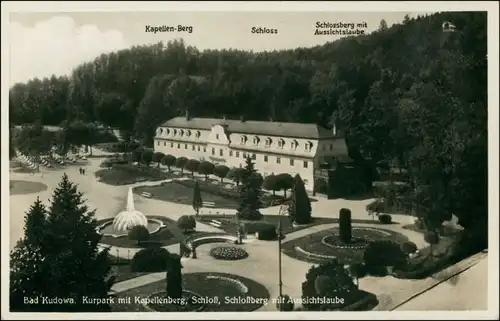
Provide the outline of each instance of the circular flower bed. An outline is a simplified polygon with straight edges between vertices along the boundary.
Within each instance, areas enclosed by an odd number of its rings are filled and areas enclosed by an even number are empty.
[[[322,239],[322,243],[330,247],[345,249],[363,249],[367,247],[370,243],[370,240],[367,239],[362,237],[352,237],[351,242],[347,243],[342,242],[342,241],[339,236],[340,235],[330,235],[328,236],[327,236]]]
[[[211,248],[210,255],[216,259],[221,260],[237,260],[244,259],[248,257],[248,254],[244,249],[236,247],[227,247],[221,246],[219,247]]]

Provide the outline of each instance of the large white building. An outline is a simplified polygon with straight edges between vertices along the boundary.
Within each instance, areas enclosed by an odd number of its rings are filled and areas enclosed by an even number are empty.
[[[223,164],[229,167],[238,167],[244,165],[246,156],[250,156],[253,160],[256,168],[264,177],[271,174],[288,173],[293,176],[298,173],[304,181],[307,190],[313,190],[315,169],[322,163],[336,156],[347,155],[347,148],[343,137],[334,128],[330,130],[315,124],[292,123],[202,118],[177,117],[167,121],[158,127],[154,141],[154,151],[179,157],[185,157],[189,159],[207,160],[215,164]]]

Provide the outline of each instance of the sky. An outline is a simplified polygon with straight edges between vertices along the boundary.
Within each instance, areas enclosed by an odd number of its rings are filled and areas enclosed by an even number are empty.
[[[386,20],[389,25],[401,22],[406,13],[414,17],[418,13],[398,12],[373,12],[369,13],[355,12],[340,13],[336,12],[241,12],[61,12],[11,13],[9,29],[10,43],[10,83],[25,82],[35,77],[39,78],[71,74],[72,69],[81,63],[92,60],[98,55],[138,45],[151,44],[161,41],[183,38],[186,43],[201,49],[210,49],[233,48],[257,51],[303,47],[310,47],[340,38],[334,35],[314,35],[317,22],[338,23],[366,23],[366,27],[354,28],[368,33],[377,29],[382,19]],[[192,27],[192,32],[183,31],[150,33],[146,31],[146,26],[161,26]],[[256,34],[251,32],[253,27],[277,29],[277,34]]]

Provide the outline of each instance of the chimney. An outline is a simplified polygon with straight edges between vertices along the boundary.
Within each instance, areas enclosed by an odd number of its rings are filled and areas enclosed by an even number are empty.
[[[227,116],[225,115],[223,115],[223,120],[226,121],[227,120]]]
[[[335,136],[337,135],[337,129],[335,124],[333,124],[332,131],[332,135]]]
[[[186,120],[189,121],[190,119],[189,111],[190,110],[186,109],[185,116]]]
[[[240,117],[240,121],[243,122],[245,121],[245,118],[242,114]]]

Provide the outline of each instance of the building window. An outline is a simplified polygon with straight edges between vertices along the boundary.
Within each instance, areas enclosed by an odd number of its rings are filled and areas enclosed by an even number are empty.
[[[219,140],[219,134],[216,134],[216,139]]]
[[[294,159],[290,159],[290,166],[294,166]]]
[[[294,149],[296,149],[298,146],[298,142],[295,140],[293,140],[291,144],[291,148]]]
[[[194,145],[192,145],[192,150],[195,151],[196,150],[196,146]]]
[[[177,132],[177,131],[175,128],[173,131],[173,136],[176,136]]]
[[[197,150],[200,151],[201,151],[201,148],[198,144]]]
[[[178,143],[177,146],[178,149],[180,149],[180,143]]]
[[[220,149],[219,154],[221,156],[223,156],[223,149]]]
[[[333,144],[330,144],[329,147],[330,151],[334,150],[333,149]]]
[[[308,141],[305,145],[305,150],[306,152],[310,152],[312,150],[313,144],[312,142]]]
[[[230,150],[229,152],[229,156],[232,157],[233,155],[233,151]]]
[[[212,155],[215,155],[215,148],[212,148]]]
[[[191,136],[191,131],[189,130],[186,131],[186,136],[189,137]]]
[[[203,147],[203,152],[206,152],[206,147]]]
[[[242,154],[242,156],[245,160],[247,156],[247,155],[244,151]]]
[[[304,185],[308,185],[308,180],[306,179],[303,180],[304,184]]]
[[[253,143],[254,145],[258,145],[259,144],[260,138],[256,136],[253,138]]]
[[[265,142],[265,147],[270,147],[272,143],[272,139],[268,137]]]
[[[160,144],[160,141],[157,141],[157,146],[161,145]]]
[[[281,138],[278,142],[278,147],[281,149],[284,147],[285,141],[282,139]]]
[[[303,164],[304,168],[308,168],[308,161],[304,161],[304,166]]]
[[[166,131],[167,136],[168,135],[170,135],[170,130],[168,128]]]
[[[236,151],[236,158],[239,158],[239,151]]]
[[[256,160],[256,154],[254,154],[256,153],[252,154],[252,159],[255,160]]]
[[[179,132],[179,136],[182,137],[184,134],[184,130],[180,130]]]
[[[264,155],[264,162],[268,162],[268,156],[266,155]]]
[[[172,142],[171,141],[170,147],[173,148],[174,147],[174,143]]]
[[[247,140],[247,137],[245,136],[241,136],[241,140],[240,138],[241,144],[245,144]]]
[[[281,164],[281,158],[280,157],[276,157],[276,162],[277,164]]]
[[[164,142],[164,146],[166,146],[166,142]]]
[[[201,134],[200,131],[196,131],[195,137],[198,138],[202,135]]]

